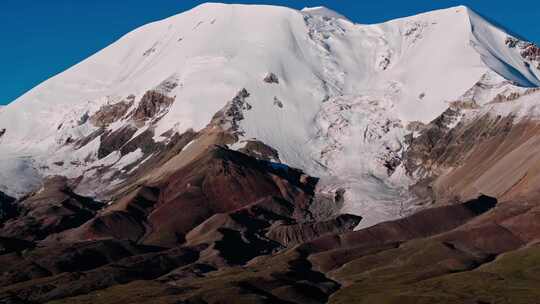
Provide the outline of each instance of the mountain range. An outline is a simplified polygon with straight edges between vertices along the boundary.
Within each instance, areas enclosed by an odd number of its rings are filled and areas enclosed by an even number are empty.
[[[539,299],[538,283],[540,279],[540,202],[536,185],[540,177],[539,119],[540,115],[540,47],[492,23],[464,5],[371,25],[358,24],[325,7],[298,10],[274,6],[207,3],[181,14],[138,28],[89,58],[37,86],[0,110],[0,260],[6,267],[0,278],[0,303],[494,303],[533,303]]]

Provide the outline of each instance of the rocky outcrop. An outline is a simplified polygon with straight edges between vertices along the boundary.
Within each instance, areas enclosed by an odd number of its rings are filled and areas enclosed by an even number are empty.
[[[273,104],[278,107],[280,108],[284,108],[282,107],[284,106],[282,101],[277,97],[274,97],[274,99]]]
[[[123,127],[114,131],[108,131],[101,135],[100,140],[101,138],[100,144],[97,155],[99,160],[107,156],[113,152],[118,151],[130,140],[137,131],[137,128],[127,125]]]
[[[171,106],[175,99],[174,97],[170,97],[160,92],[154,90],[150,90],[145,93],[141,99],[137,107],[130,115],[135,122],[139,125],[143,125],[145,121],[159,119],[168,109]]]
[[[421,128],[420,135],[415,137],[411,134],[408,138],[406,144],[409,146],[404,155],[406,169],[409,174],[423,177],[431,174],[441,166],[446,163],[454,163],[456,160],[450,157],[457,155],[447,152],[451,149],[471,149],[477,138],[473,135],[466,146],[463,143],[463,137],[471,136],[468,134],[475,131],[474,129],[468,130],[464,130],[460,132],[450,127],[460,116],[460,110],[454,107],[450,107],[442,114],[428,125]]]
[[[99,128],[88,135],[80,138],[76,140],[73,140],[70,136],[67,141],[63,144],[69,145],[67,144],[73,144],[73,145],[76,150],[80,149],[84,147],[97,138],[102,136],[105,132],[106,134],[106,129],[104,128]]]
[[[271,84],[279,84],[279,79],[276,74],[272,73],[268,73],[264,78],[264,82]]]
[[[122,146],[119,150],[121,155],[126,155],[139,149],[141,150],[144,155],[148,155],[154,153],[156,153],[161,150],[164,146],[163,144],[157,143],[154,140],[154,132],[152,129],[148,129],[141,133],[130,140]]]
[[[211,124],[219,126],[228,132],[232,134],[237,137],[243,135],[244,133],[240,126],[239,122],[244,120],[244,112],[248,111],[252,108],[251,104],[247,102],[247,99],[250,95],[248,91],[245,88],[240,91],[237,94],[223,109],[216,113],[212,119]]]
[[[135,99],[135,95],[131,95],[126,98],[128,99],[112,104],[108,104],[103,106],[89,118],[90,122],[95,126],[100,127],[105,127],[123,118],[126,114],[129,109],[133,104]]]

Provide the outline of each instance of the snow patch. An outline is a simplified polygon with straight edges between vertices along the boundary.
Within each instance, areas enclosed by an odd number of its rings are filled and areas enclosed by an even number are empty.
[[[113,167],[118,169],[120,170],[136,162],[144,156],[144,154],[140,148],[138,148],[138,149],[125,155],[118,160],[114,165]]]

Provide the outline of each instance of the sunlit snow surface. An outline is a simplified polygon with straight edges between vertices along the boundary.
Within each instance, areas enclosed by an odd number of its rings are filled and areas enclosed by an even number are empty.
[[[299,11],[283,7],[210,4],[204,4],[184,13],[137,29],[90,58],[43,83],[0,111],[0,127],[8,130],[0,140],[0,156],[15,155],[21,158],[1,172],[0,187],[14,193],[24,188],[23,183],[11,190],[17,180],[35,184],[41,174],[64,174],[76,177],[96,163],[99,138],[76,151],[62,145],[68,137],[86,136],[97,129],[87,122],[81,122],[81,117],[96,112],[103,104],[117,102],[134,93],[137,102],[147,90],[158,88],[165,81],[173,79],[178,85],[168,94],[176,97],[173,106],[157,125],[155,135],[173,129],[180,133],[190,128],[199,130],[243,87],[250,93],[248,100],[252,106],[240,124],[246,135],[241,140],[255,138],[278,150],[281,161],[322,179],[318,190],[324,192],[346,189],[344,211],[364,216],[363,226],[401,216],[410,209],[407,188],[411,182],[400,166],[389,176],[381,160],[390,154],[399,155],[406,148],[403,143],[407,124],[413,121],[429,122],[445,110],[450,102],[460,98],[492,69],[503,77],[526,86],[539,85],[538,73],[525,66],[518,50],[507,48],[503,41],[508,35],[465,7],[456,7],[374,25],[354,24],[341,15],[325,8],[310,8]],[[101,161],[121,169],[142,157],[138,151],[120,158],[113,153]],[[267,83],[262,80],[270,71],[279,77],[279,83]],[[65,160],[68,166],[57,168],[50,163]],[[122,122],[109,127],[118,130]],[[282,103],[282,108],[275,105],[276,98]]]

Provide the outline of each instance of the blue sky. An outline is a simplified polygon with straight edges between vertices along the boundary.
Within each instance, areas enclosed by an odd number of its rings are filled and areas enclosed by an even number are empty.
[[[6,104],[41,82],[73,65],[113,42],[124,34],[139,26],[186,10],[205,1],[175,0],[2,0],[0,4],[0,104]],[[464,4],[474,9],[482,15],[535,42],[540,42],[540,5],[537,0],[464,0],[460,1],[446,0],[387,0],[295,1],[251,1],[231,1],[241,3],[256,3],[282,5],[300,9],[306,6],[327,6],[347,16],[354,21],[360,23],[374,23],[431,10]]]

